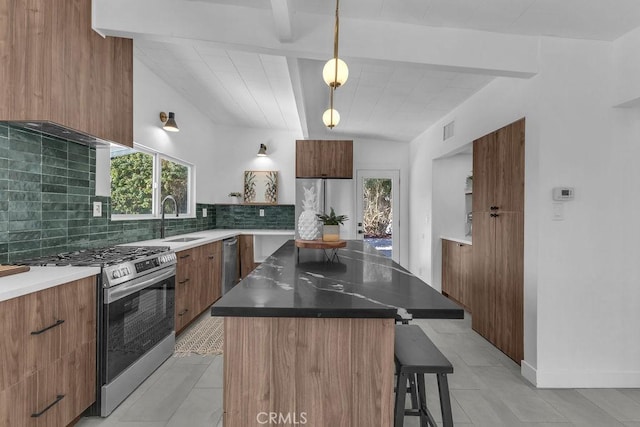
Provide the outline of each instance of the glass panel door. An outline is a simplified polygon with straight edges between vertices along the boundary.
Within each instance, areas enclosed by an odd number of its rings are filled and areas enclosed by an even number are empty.
[[[357,184],[357,235],[359,239],[363,239],[377,250],[379,254],[391,258],[395,261],[399,262],[399,170],[358,170],[356,174]]]

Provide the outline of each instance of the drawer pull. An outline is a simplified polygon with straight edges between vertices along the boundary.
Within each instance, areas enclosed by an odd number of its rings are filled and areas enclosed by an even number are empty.
[[[189,282],[190,279],[188,278],[186,279],[185,279],[181,281],[178,282],[179,284],[183,284]]]
[[[178,316],[182,316],[188,312],[189,310],[187,309],[185,309],[179,313],[178,312]]]
[[[66,321],[64,320],[57,320],[55,323],[49,326],[37,331],[33,331],[29,334],[34,335],[38,335],[43,333],[50,329],[51,329],[60,325],[64,323]]]
[[[207,258],[209,259],[213,259],[216,257],[213,255],[211,255]]]
[[[191,256],[189,255],[191,254],[184,254],[186,255],[182,255],[178,258],[182,259],[185,259]]]
[[[54,401],[41,411],[36,413],[32,413],[31,416],[33,418],[37,418],[44,414],[47,411],[52,407],[62,400],[65,396],[66,395],[57,395],[55,401]]]

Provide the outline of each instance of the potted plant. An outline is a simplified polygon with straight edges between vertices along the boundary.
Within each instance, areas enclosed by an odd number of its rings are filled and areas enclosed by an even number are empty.
[[[232,192],[228,195],[231,199],[231,203],[234,204],[239,204],[240,202],[240,198],[242,197],[242,193],[238,192]]]
[[[338,241],[340,236],[339,227],[343,223],[349,218],[345,215],[336,215],[333,208],[331,206],[329,215],[325,214],[316,214],[319,220],[323,222],[323,241]]]

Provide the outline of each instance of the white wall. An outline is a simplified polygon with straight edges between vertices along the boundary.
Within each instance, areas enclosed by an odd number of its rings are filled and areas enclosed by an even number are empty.
[[[196,202],[201,203],[229,203],[229,192],[243,192],[243,170],[279,170],[279,183],[278,204],[295,204],[295,140],[302,136],[292,132],[216,126],[196,108],[140,61],[134,58],[134,142],[196,165]],[[108,150],[98,150],[97,194],[108,195],[109,190],[108,159]],[[170,133],[163,130],[158,116],[160,111],[174,111],[180,132]],[[269,157],[261,158],[256,156],[260,143],[267,144]]]
[[[430,285],[440,291],[441,289],[442,251],[441,236],[453,238],[471,239],[465,236],[466,213],[465,208],[465,185],[466,177],[470,175],[472,170],[472,154],[457,154],[452,156],[433,160],[433,187],[432,191],[433,197],[433,205],[438,207],[433,212],[432,267],[432,276]]]
[[[229,203],[228,193],[233,192],[243,192],[243,171],[248,170],[278,170],[278,204],[295,204],[295,141],[303,136],[292,132],[257,129],[243,129],[231,127],[217,127],[216,132],[217,148],[211,163],[211,168],[214,178],[206,182],[199,192],[213,203]],[[267,146],[267,157],[256,157],[261,142]]]
[[[634,242],[640,233],[633,214],[638,208],[640,195],[633,188],[640,177],[633,165],[640,152],[640,118],[625,110],[612,108],[614,64],[612,43],[542,38],[540,44],[540,74],[529,80],[499,78],[411,143],[411,217],[410,268],[430,279],[433,269],[429,244],[433,238],[431,220],[437,209],[431,192],[418,190],[415,184],[431,181],[429,169],[433,159],[521,117],[526,117],[525,180],[525,358],[522,373],[541,387],[640,387],[640,333],[635,325],[640,324],[640,289],[638,285],[640,250]],[[562,185],[575,186],[577,199],[565,203],[565,221],[552,221],[551,188]],[[441,143],[441,126],[456,119],[456,141]]]

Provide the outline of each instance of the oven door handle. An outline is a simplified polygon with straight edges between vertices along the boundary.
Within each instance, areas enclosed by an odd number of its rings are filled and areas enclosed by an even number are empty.
[[[104,304],[108,304],[116,301],[139,291],[170,277],[175,276],[175,267],[159,274],[153,274],[151,278],[144,277],[138,280],[134,280],[128,283],[127,283],[107,289],[105,293]]]

